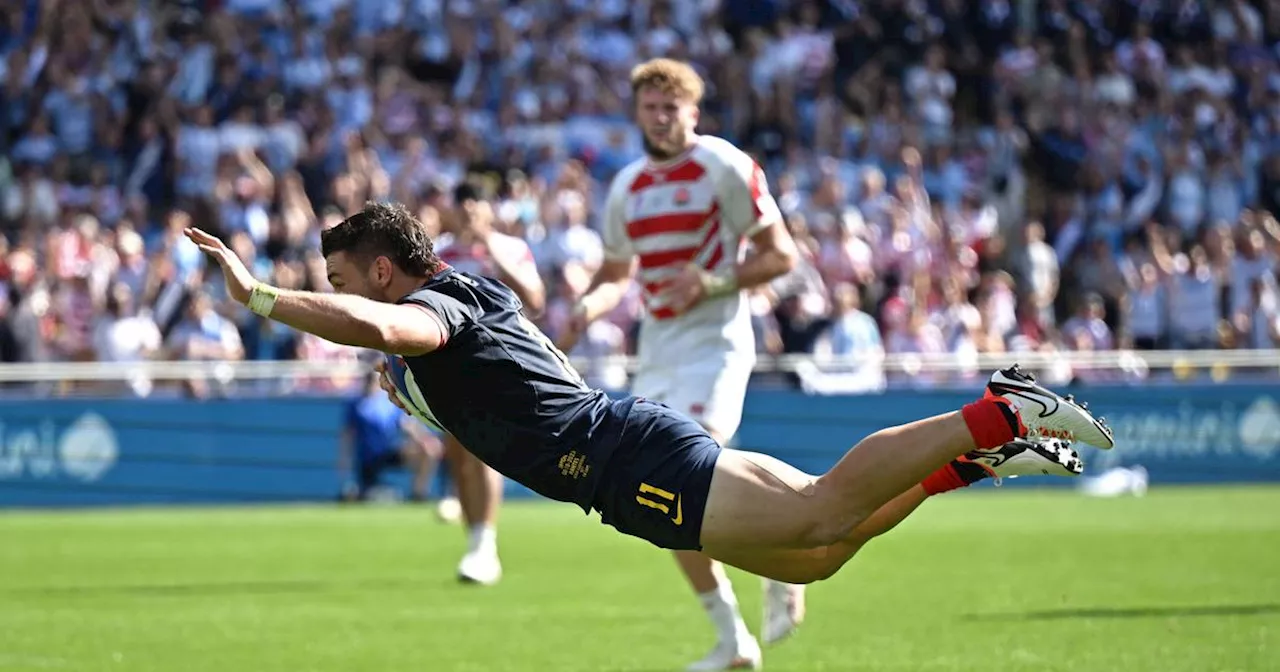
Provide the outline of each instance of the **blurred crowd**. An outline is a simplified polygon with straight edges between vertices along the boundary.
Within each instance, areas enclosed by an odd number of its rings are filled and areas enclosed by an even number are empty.
[[[474,218],[459,218],[452,190],[465,181],[491,202],[489,228],[527,242],[548,286],[542,325],[554,337],[602,258],[598,215],[611,175],[642,152],[629,118],[628,70],[640,59],[666,55],[692,61],[709,83],[701,130],[728,138],[758,157],[804,256],[800,268],[752,296],[761,352],[849,355],[1173,348],[1280,348],[1280,1],[1206,0],[349,0],[3,0],[0,17],[0,361],[184,359],[348,359],[358,353],[262,320],[227,300],[216,271],[179,232],[192,224],[222,235],[261,277],[281,286],[328,290],[317,235],[368,200],[402,200],[439,233],[465,238]],[[629,353],[641,306],[634,296],[578,345],[583,355]]]

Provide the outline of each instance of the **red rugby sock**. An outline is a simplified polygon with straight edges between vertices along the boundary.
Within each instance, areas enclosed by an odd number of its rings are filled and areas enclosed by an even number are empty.
[[[984,398],[964,406],[961,411],[962,415],[978,449],[990,449],[1000,447],[1025,433],[1016,414],[1005,399],[997,397],[995,398]]]
[[[944,493],[970,485],[991,476],[990,472],[975,463],[959,460],[955,460],[936,471],[922,481],[921,485],[929,496]]]
[[[927,494],[931,496],[966,486],[968,483],[963,480],[953,466],[954,463],[949,463],[924,479],[921,484]]]

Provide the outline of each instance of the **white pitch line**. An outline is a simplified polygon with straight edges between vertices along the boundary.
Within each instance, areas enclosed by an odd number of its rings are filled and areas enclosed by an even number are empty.
[[[61,658],[0,653],[0,669],[22,669],[37,668],[48,669],[69,667],[69,660]]]

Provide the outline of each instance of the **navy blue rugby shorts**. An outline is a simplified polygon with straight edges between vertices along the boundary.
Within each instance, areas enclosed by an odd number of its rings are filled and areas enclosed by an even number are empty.
[[[592,506],[601,514],[602,522],[625,534],[644,539],[661,548],[673,550],[701,550],[701,529],[710,486],[716,463],[722,449],[700,424],[663,404],[639,398],[632,397],[612,403],[612,412],[617,414],[615,426],[622,428],[601,436],[599,440],[616,440],[616,448],[606,464]]]

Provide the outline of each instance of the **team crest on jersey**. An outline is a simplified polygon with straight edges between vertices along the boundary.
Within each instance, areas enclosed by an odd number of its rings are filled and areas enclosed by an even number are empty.
[[[676,205],[684,205],[688,203],[690,199],[690,193],[687,188],[681,187],[674,192],[673,200]]]

